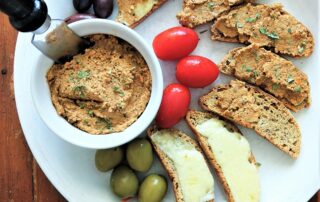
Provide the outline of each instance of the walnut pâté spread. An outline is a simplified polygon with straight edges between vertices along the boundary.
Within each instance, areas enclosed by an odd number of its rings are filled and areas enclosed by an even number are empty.
[[[91,134],[106,134],[114,132],[121,132],[137,120],[138,117],[143,113],[150,98],[151,92],[151,76],[150,71],[142,55],[132,46],[128,43],[118,38],[107,35],[93,35],[88,37],[90,41],[94,42],[93,46],[85,50],[84,54],[79,54],[73,57],[71,61],[64,64],[54,64],[47,73],[47,79],[50,87],[52,102],[58,113],[70,123],[76,127]]]

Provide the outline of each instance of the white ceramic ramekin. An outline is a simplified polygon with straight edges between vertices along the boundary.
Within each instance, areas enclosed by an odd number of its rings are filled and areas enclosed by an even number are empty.
[[[87,148],[96,149],[112,148],[126,143],[138,136],[148,127],[153,120],[159,108],[161,102],[163,90],[163,78],[160,64],[151,47],[142,37],[133,30],[119,23],[107,20],[97,19],[89,19],[80,21],[70,24],[70,28],[80,36],[83,36],[95,34],[106,34],[118,37],[128,42],[136,48],[142,55],[146,61],[151,72],[152,78],[152,88],[150,100],[145,110],[139,118],[130,126],[122,132],[103,135],[92,135],[80,130],[67,122],[65,119],[58,115],[52,103],[48,84],[46,78],[46,74],[53,62],[44,56],[41,56],[38,61],[36,66],[32,72],[31,81],[31,88],[32,96],[36,109],[47,126],[57,135],[66,141],[75,145]]]

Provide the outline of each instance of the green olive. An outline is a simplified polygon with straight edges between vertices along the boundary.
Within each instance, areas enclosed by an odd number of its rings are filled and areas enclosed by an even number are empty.
[[[113,192],[118,196],[122,198],[125,198],[135,196],[138,190],[138,188],[139,184],[138,179],[134,172],[129,167],[125,166],[122,165],[114,169],[111,175],[110,182],[111,187]]]
[[[144,179],[140,187],[138,196],[139,200],[139,202],[160,202],[164,197],[166,193],[167,189],[167,183],[165,178],[156,174],[151,174]]]
[[[137,171],[144,172],[148,171],[152,165],[153,160],[153,156],[152,147],[149,141],[145,139],[137,139],[129,143],[129,144],[126,151],[126,156],[129,166],[133,169]]]
[[[97,169],[102,172],[106,172],[112,169],[118,165],[122,160],[124,156],[124,152],[122,148],[120,147],[115,147],[117,148],[105,149],[101,150],[97,150],[95,156],[95,164]]]

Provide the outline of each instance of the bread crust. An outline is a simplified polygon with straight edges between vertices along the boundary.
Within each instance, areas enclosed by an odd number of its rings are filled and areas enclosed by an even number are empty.
[[[155,132],[159,130],[156,126],[151,126],[147,131],[147,135],[161,163],[165,169],[168,174],[171,181],[173,185],[173,188],[175,196],[177,202],[184,202],[183,195],[182,191],[179,184],[179,179],[174,166],[171,161],[163,151],[152,141],[151,137]],[[172,135],[174,135],[178,136],[185,141],[191,144],[203,155],[203,152],[195,141],[187,135],[180,131],[175,129],[165,129],[172,132]],[[214,202],[214,199],[213,199],[208,202]]]
[[[255,130],[256,133],[267,140],[281,150],[295,159],[297,158],[300,152],[301,142],[301,134],[299,126],[290,112],[284,105],[284,104],[272,96],[258,88],[238,80],[234,80],[228,85],[220,85],[214,88],[207,94],[199,98],[199,105],[205,110],[215,113],[231,121],[248,128]]]
[[[203,120],[207,120],[213,118],[218,119],[224,122],[225,126],[229,131],[233,131],[237,132],[242,135],[241,131],[232,123],[221,117],[215,114],[206,112],[202,112],[194,110],[189,110],[186,116],[186,121],[188,125],[193,132],[197,140],[205,154],[211,165],[214,169],[220,181],[223,186],[224,190],[229,202],[234,202],[235,200],[233,195],[228,184],[221,168],[219,164],[218,164],[210,146],[207,142],[207,138],[198,133],[196,129],[196,125]],[[256,161],[252,153],[249,159],[250,162],[255,163],[256,163]]]

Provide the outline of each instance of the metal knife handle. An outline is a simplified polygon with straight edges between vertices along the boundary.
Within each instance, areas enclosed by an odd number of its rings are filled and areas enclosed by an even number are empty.
[[[28,32],[37,30],[45,21],[46,20],[48,11],[45,2],[41,0],[0,0],[0,10],[9,16],[9,19],[12,26],[17,30],[23,32]]]

